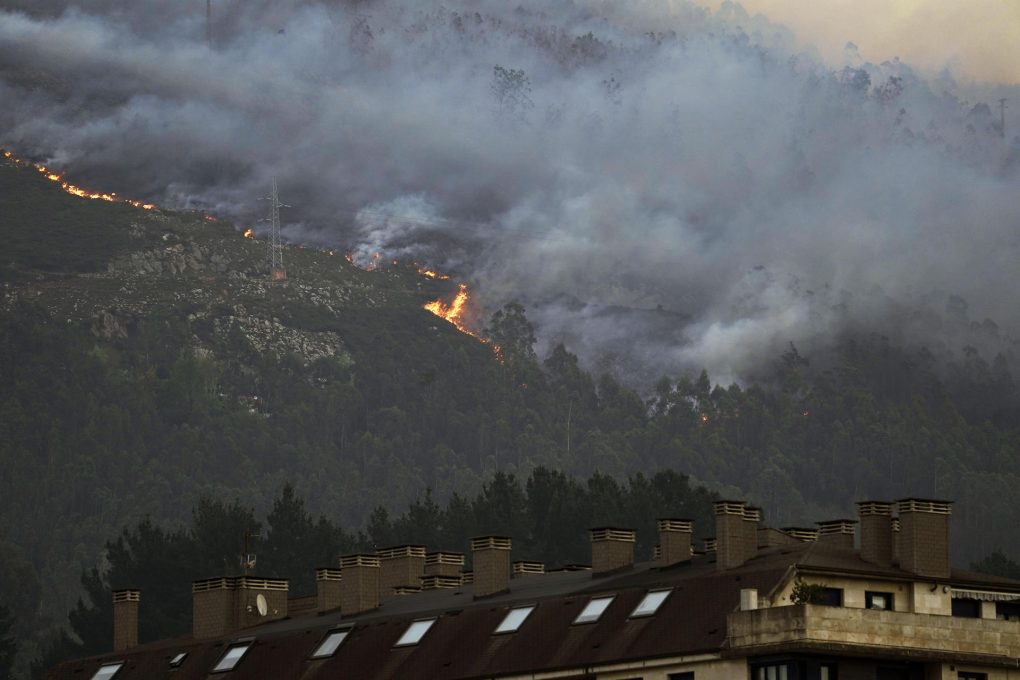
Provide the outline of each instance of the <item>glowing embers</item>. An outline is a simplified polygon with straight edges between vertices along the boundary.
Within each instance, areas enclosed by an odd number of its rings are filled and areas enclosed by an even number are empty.
[[[92,677],[91,680],[110,680],[115,677],[124,664],[124,662],[117,662],[115,663],[105,664],[100,667]]]
[[[405,632],[394,646],[398,647],[405,646],[410,646],[418,644],[424,636],[437,620],[437,618],[431,618],[412,622]]]
[[[233,670],[242,659],[253,643],[253,640],[244,642],[232,644],[227,650],[212,670],[212,672],[219,672]]]
[[[350,628],[347,629],[330,631],[311,655],[311,658],[316,659],[326,658],[332,656],[350,633]]]
[[[591,599],[573,622],[575,624],[580,624],[597,622],[615,598],[614,594],[609,596],[597,597]]]
[[[499,625],[493,632],[497,634],[504,633],[516,632],[521,626],[535,608],[535,604],[530,606],[517,607],[510,610]]]
[[[631,614],[629,618],[635,618],[654,615],[673,590],[671,588],[666,590],[657,590],[649,591]]]

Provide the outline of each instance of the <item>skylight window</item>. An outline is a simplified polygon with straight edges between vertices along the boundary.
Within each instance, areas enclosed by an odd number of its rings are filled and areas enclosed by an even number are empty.
[[[125,662],[117,662],[115,663],[106,664],[100,667],[92,677],[91,680],[109,680],[113,678],[123,666]]]
[[[631,614],[630,618],[649,616],[654,615],[672,591],[670,590],[659,590],[655,591],[649,591]]]
[[[495,630],[494,633],[507,633],[517,631],[535,608],[534,604],[527,606],[514,608],[509,611],[503,620]]]
[[[349,634],[350,629],[338,630],[330,631],[312,654],[312,658],[316,659],[329,657],[333,655]]]
[[[418,644],[423,637],[437,620],[436,618],[416,621],[411,624],[400,639],[395,646],[408,646]]]
[[[169,664],[172,668],[176,668],[180,666],[186,658],[188,654],[187,652],[180,652],[173,657],[170,661]]]
[[[603,614],[615,598],[614,595],[592,598],[573,622],[575,624],[591,623],[598,621]]]
[[[243,657],[252,644],[252,641],[231,645],[220,660],[212,670],[214,672],[226,671],[233,670]]]

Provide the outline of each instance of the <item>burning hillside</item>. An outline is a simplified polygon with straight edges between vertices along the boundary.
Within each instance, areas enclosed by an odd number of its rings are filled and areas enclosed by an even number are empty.
[[[82,198],[93,200],[99,200],[116,203],[125,203],[144,210],[155,210],[155,205],[131,199],[120,197],[115,193],[106,193],[90,191],[66,181],[62,173],[53,172],[42,164],[29,162],[16,157],[9,150],[3,150],[2,154],[4,158],[18,165],[26,166],[30,165],[49,180],[58,184],[67,193]]]

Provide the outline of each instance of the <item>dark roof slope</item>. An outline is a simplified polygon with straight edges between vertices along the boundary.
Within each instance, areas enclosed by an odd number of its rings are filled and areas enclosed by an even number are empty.
[[[610,576],[594,577],[590,571],[559,572],[513,579],[508,592],[476,601],[469,588],[430,591],[388,600],[379,609],[356,617],[343,617],[338,610],[314,615],[303,607],[290,618],[247,629],[223,640],[197,641],[188,636],[140,646],[125,654],[113,654],[65,663],[51,670],[47,678],[87,680],[103,662],[126,661],[116,680],[139,678],[203,679],[233,641],[253,637],[253,645],[229,677],[233,680],[271,678],[283,680],[422,678],[460,680],[591,666],[599,664],[721,650],[726,638],[726,616],[738,607],[740,589],[753,587],[765,596],[781,583],[792,568],[907,579],[917,578],[894,567],[884,568],[863,561],[853,550],[820,542],[766,549],[740,567],[719,572],[711,556],[696,556],[691,562],[664,568],[649,562]],[[331,659],[311,660],[310,655],[329,630],[352,626],[351,633]],[[597,623],[572,625],[592,595],[613,593],[616,598]],[[649,589],[672,588],[671,594],[654,616],[630,619],[630,615]],[[516,633],[493,633],[511,606],[536,604],[536,608]],[[437,616],[437,620],[417,646],[393,647],[413,620]],[[956,572],[966,584],[1020,590],[1020,583],[968,572]],[[171,670],[168,661],[181,650],[189,653],[180,668]]]

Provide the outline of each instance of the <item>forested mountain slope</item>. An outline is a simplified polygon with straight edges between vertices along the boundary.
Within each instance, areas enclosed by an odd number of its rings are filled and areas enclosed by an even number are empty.
[[[563,346],[540,358],[523,308],[511,304],[494,315],[486,332],[500,352],[422,309],[426,301],[455,294],[454,283],[426,278],[407,264],[367,273],[326,252],[287,247],[288,282],[270,283],[265,272],[266,243],[244,238],[234,226],[195,214],[166,212],[72,197],[31,167],[0,162],[0,233],[7,248],[0,258],[0,471],[0,603],[14,610],[22,638],[65,623],[64,614],[79,593],[81,569],[104,568],[104,544],[148,515],[161,526],[184,526],[204,498],[239,502],[264,517],[286,482],[292,484],[314,514],[356,533],[379,505],[401,513],[430,487],[437,500],[476,492],[499,469],[524,477],[539,465],[582,477],[598,471],[614,477],[673,468],[728,494],[742,494],[766,507],[770,524],[800,523],[852,514],[854,500],[915,494],[955,499],[954,536],[958,562],[967,563],[1000,548],[1016,559],[1015,527],[1020,521],[1020,442],[1015,343],[1004,337],[1002,354],[985,358],[975,347],[931,348],[888,340],[878,328],[837,337],[824,353],[803,357],[793,348],[760,371],[759,384],[715,387],[709,375],[664,378],[650,395],[637,395],[612,376],[589,376]],[[603,521],[628,521],[610,511]]]

